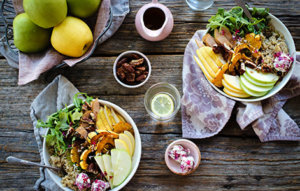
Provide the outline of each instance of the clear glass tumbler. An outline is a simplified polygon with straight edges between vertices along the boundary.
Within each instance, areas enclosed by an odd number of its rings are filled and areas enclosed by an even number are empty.
[[[205,10],[209,8],[213,5],[214,1],[215,0],[186,0],[186,2],[189,6],[190,8],[194,10],[199,11]]]
[[[180,94],[176,87],[170,84],[165,82],[163,82],[155,84],[149,88],[145,94],[144,98],[144,102],[145,108],[148,113],[153,119],[163,122],[171,120],[176,114],[180,108],[180,101],[181,99]],[[172,100],[174,105],[174,109],[173,110],[169,115],[165,116],[160,116],[156,114],[152,110],[152,109],[151,105],[154,98],[155,97],[160,94],[165,94],[169,96]]]

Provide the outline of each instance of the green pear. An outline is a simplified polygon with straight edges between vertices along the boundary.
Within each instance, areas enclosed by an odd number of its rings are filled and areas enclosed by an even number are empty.
[[[17,48],[21,51],[27,53],[33,53],[41,51],[45,49],[49,46],[50,42],[51,30],[42,28],[38,26],[31,21],[29,17],[26,13],[23,13],[18,15],[14,18],[13,25],[14,43]]]
[[[66,0],[23,0],[23,6],[25,11],[33,22],[39,26],[45,28],[49,28],[53,27],[57,25],[64,20],[67,15],[67,4]]]
[[[67,0],[68,7],[71,14],[75,16],[83,18],[87,18],[87,17],[91,16],[97,11],[100,4],[101,0]]]

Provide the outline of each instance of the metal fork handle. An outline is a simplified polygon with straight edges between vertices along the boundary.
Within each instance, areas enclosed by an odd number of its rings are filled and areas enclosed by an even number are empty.
[[[10,156],[6,158],[6,160],[8,163],[21,164],[27,165],[30,166],[36,166],[40,167],[47,168],[57,171],[61,171],[61,169],[59,168],[54,167],[40,164],[38,163],[33,162],[21,159],[11,156]]]

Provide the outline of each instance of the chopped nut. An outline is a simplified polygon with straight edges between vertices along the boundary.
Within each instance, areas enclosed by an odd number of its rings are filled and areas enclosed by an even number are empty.
[[[125,73],[122,67],[121,67],[117,69],[117,74],[120,79],[123,80],[125,79]]]
[[[122,66],[125,70],[125,72],[131,72],[129,73],[135,72],[134,68],[130,65],[128,63],[124,63]]]
[[[146,67],[136,67],[137,70],[144,71],[146,70]]]
[[[128,56],[121,59],[120,60],[117,64],[116,68],[117,72],[116,72],[119,79],[123,82],[131,85],[136,84],[146,79],[149,73],[148,70],[147,63],[143,62],[146,61],[138,55],[136,54],[132,54]],[[89,124],[89,120],[85,121]]]
[[[129,82],[134,82],[135,80],[135,73],[129,73],[127,74],[126,75],[126,80]]]
[[[130,65],[133,65],[135,68],[135,66],[139,66],[139,65],[143,64],[144,60],[144,58],[139,58],[141,59],[133,60],[130,62]]]
[[[140,56],[136,54],[133,54],[131,55],[132,59],[139,59],[140,57]]]
[[[136,81],[140,82],[141,81],[145,80],[147,76],[144,74],[139,76],[136,78]]]
[[[128,62],[128,58],[125,57],[123,58],[119,61],[118,60],[117,67],[121,67],[122,65],[123,64],[127,62]]]

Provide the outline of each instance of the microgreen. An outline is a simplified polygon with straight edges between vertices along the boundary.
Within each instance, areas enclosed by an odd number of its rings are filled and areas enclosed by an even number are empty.
[[[89,103],[94,99],[85,93],[76,93],[73,98],[73,102],[74,106],[72,107],[66,107],[50,115],[45,122],[41,120],[38,120],[37,124],[37,128],[49,128],[48,134],[45,136],[48,147],[49,146],[54,149],[54,151],[56,155],[60,155],[64,153],[69,149],[69,145],[77,139],[73,136],[70,140],[65,137],[66,133],[70,127],[74,128],[75,129],[79,126],[79,122],[81,118],[82,114],[81,109],[82,111],[82,105],[83,105],[85,101]],[[78,97],[81,95],[84,96],[85,100]]]
[[[255,8],[249,9],[250,12],[252,16],[252,21],[250,21],[248,17],[244,14],[243,9],[240,7],[234,7],[230,10],[226,12],[223,8],[219,8],[217,13],[209,19],[209,24],[206,26],[212,31],[217,28],[217,29],[221,27],[227,27],[230,31],[232,34],[236,34],[238,36],[243,37],[245,34],[254,32],[254,33],[258,34],[262,32],[268,25],[268,21],[269,21],[266,17],[268,16],[269,10],[268,8]],[[257,25],[258,31],[257,28],[256,30],[254,25]]]

